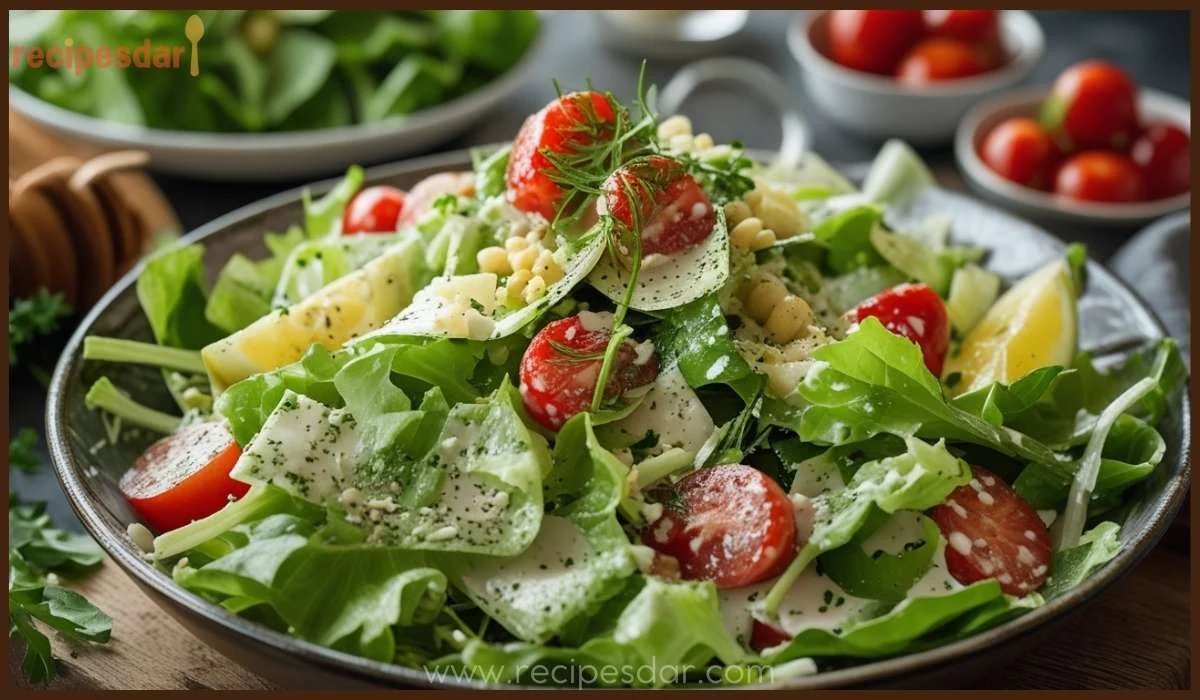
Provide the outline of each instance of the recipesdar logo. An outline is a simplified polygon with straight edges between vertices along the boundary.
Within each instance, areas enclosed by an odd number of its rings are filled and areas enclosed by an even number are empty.
[[[61,44],[50,46],[10,45],[10,68],[15,69],[22,67],[70,70],[79,76],[89,69],[178,69],[186,65],[189,73],[193,77],[199,74],[199,42],[205,32],[203,20],[195,13],[187,18],[183,32],[189,45],[176,45],[156,43],[147,38],[137,46],[112,46],[106,45],[92,46],[75,41],[72,37],[66,37]]]

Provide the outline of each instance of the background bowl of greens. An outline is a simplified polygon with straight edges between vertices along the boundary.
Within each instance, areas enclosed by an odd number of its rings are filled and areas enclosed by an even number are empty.
[[[10,70],[10,103],[18,112],[59,134],[111,148],[138,148],[150,152],[153,168],[175,174],[227,181],[289,180],[336,171],[351,163],[372,162],[427,150],[464,132],[518,86],[531,64],[542,25],[536,12],[467,10],[406,12],[396,11],[291,10],[227,11],[197,11],[204,24],[197,77],[189,76],[189,52],[178,69],[29,67],[24,61]],[[169,10],[135,11],[11,10],[9,46],[62,47],[67,37],[75,47],[138,47],[148,38],[154,46],[189,46],[184,28],[192,12]]]
[[[153,335],[139,304],[136,283],[141,267],[126,275],[88,314],[64,349],[50,388],[46,419],[50,454],[63,489],[87,530],[148,595],[196,635],[233,660],[288,687],[428,686],[479,687],[477,682],[453,676],[434,677],[412,667],[365,658],[288,635],[237,614],[178,585],[169,573],[146,560],[127,535],[127,526],[139,520],[121,494],[117,480],[154,437],[135,434],[109,444],[103,415],[87,407],[88,388],[113,368],[83,360],[83,339],[91,334],[147,341]],[[928,687],[935,684],[976,682],[986,669],[1029,649],[1030,640],[1110,586],[1149,552],[1166,531],[1186,496],[1190,471],[1190,403],[1185,392],[1174,392],[1158,424],[1163,440],[1161,460],[1151,474],[1128,491],[1118,512],[1105,516],[1121,521],[1111,559],[1099,565],[1089,557],[1069,563],[1078,584],[1022,615],[985,630],[941,628],[912,639],[913,629],[889,628],[897,637],[909,640],[899,652],[887,634],[873,640],[860,662],[785,681],[782,685],[794,689],[857,686]],[[934,213],[950,217],[952,241],[956,244],[990,248],[986,266],[1011,282],[1064,253],[1064,244],[1046,231],[963,194],[930,187],[897,215],[897,225],[911,225]],[[1095,350],[1096,364],[1105,366],[1124,350],[1149,342],[1157,345],[1167,333],[1137,294],[1100,264],[1088,261],[1086,293],[1080,298],[1079,344]],[[304,190],[295,188],[223,216],[187,236],[178,245],[203,244],[203,274],[213,280],[229,258],[239,253],[256,259],[269,256],[263,237],[269,231],[282,231],[305,217]],[[457,152],[374,168],[366,173],[365,185],[386,184],[406,189],[430,174],[471,168],[470,154]],[[121,382],[136,401],[164,411],[174,405],[158,368],[123,366]],[[330,190],[340,181],[331,180],[311,186],[314,197]],[[187,301],[202,315],[204,299]]]

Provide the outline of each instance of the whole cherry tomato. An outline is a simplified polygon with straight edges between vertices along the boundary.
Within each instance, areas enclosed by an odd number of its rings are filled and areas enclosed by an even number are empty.
[[[998,11],[992,10],[959,9],[961,10],[927,10],[923,11],[925,24],[931,35],[956,39],[970,43],[979,44],[996,41],[999,34]]]
[[[1054,191],[1057,194],[1079,200],[1111,203],[1143,201],[1146,196],[1146,185],[1141,170],[1130,158],[1114,152],[1097,150],[1080,153],[1067,160],[1061,167],[1056,176]]]
[[[540,214],[548,220],[553,220],[563,202],[565,191],[556,179],[559,174],[553,158],[567,161],[588,159],[587,148],[594,143],[611,138],[612,127],[616,119],[614,107],[606,95],[594,91],[570,93],[556,99],[524,122],[513,143],[506,174],[508,200],[521,211]]]
[[[1051,94],[1042,105],[1041,120],[1063,149],[1069,152],[1096,148],[1123,149],[1129,146],[1139,131],[1139,122],[1135,84],[1125,72],[1113,65],[1102,61],[1094,60],[1079,63],[1067,69],[1056,79]]]
[[[833,10],[829,18],[829,42],[831,57],[839,64],[857,70],[886,75],[892,74],[904,54],[920,39],[924,32],[924,24],[920,10]]]
[[[937,82],[965,78],[987,71],[988,61],[978,47],[956,39],[936,37],[919,42],[905,57],[897,70],[897,77],[902,84],[913,86],[921,86]]]
[[[404,208],[406,196],[405,192],[390,186],[372,186],[356,194],[346,207],[343,216],[343,234],[370,233],[391,233],[397,231],[397,223]]]
[[[1141,169],[1146,183],[1147,195],[1150,199],[1166,198],[1190,190],[1190,136],[1187,132],[1172,124],[1161,122],[1149,124],[1132,146],[1130,156]]]
[[[1009,119],[992,129],[986,136],[980,148],[980,157],[989,168],[1006,179],[1025,186],[1048,191],[1053,182],[1054,169],[1059,156],[1059,152],[1050,135],[1036,120],[1019,117]]]

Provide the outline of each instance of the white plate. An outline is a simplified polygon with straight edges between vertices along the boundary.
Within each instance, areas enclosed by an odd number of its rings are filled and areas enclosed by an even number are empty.
[[[979,146],[988,132],[1005,119],[1017,116],[1036,116],[1041,103],[1050,92],[1047,86],[1008,93],[983,103],[970,111],[959,126],[955,143],[955,157],[966,181],[973,190],[984,197],[1042,225],[1052,229],[1064,225],[1110,229],[1119,228],[1132,229],[1189,206],[1190,192],[1155,201],[1123,204],[1083,202],[1064,198],[1017,184],[1003,178],[986,166],[978,155]],[[1142,89],[1139,94],[1139,108],[1143,121],[1166,121],[1180,126],[1190,133],[1190,104],[1175,96],[1149,89]]]
[[[110,149],[139,149],[149,152],[153,170],[210,180],[249,182],[295,180],[334,173],[354,163],[373,163],[430,150],[463,133],[520,86],[533,64],[543,38],[539,34],[520,61],[490,83],[451,101],[404,117],[381,122],[318,130],[266,133],[216,133],[155,129],[108,121],[63,109],[10,85],[10,105],[21,114],[53,132]]]

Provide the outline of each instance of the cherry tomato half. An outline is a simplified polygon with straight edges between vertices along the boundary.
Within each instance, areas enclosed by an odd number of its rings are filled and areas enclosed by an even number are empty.
[[[854,320],[861,321],[869,317],[876,317],[888,331],[913,341],[920,347],[925,365],[935,376],[940,377],[950,340],[950,325],[945,304],[933,289],[925,284],[904,284],[887,290],[859,304],[851,313]]]
[[[610,213],[628,229],[640,228],[642,254],[671,254],[690,248],[707,238],[715,224],[715,212],[711,200],[692,176],[686,172],[681,162],[664,156],[652,155],[630,162],[612,174],[604,184],[604,194],[597,204],[600,213]]]
[[[1101,61],[1084,61],[1069,68],[1056,79],[1051,93],[1042,106],[1041,121],[1054,136],[1065,151],[1099,148],[1123,149],[1128,147],[1139,131],[1139,122],[1135,84],[1126,73],[1114,65]]]
[[[959,40],[940,37],[935,37],[920,42],[905,56],[897,70],[897,77],[902,84],[913,86],[922,86],[932,83],[969,77],[987,71],[988,62],[979,48]]]
[[[525,212],[538,213],[549,220],[553,220],[562,202],[563,189],[554,179],[557,173],[550,156],[555,155],[568,157],[581,152],[587,145],[610,138],[616,112],[608,98],[602,93],[592,91],[571,93],[556,99],[540,111],[528,117],[518,133],[512,147],[506,175],[508,200],[517,208]]]
[[[1098,202],[1137,202],[1145,199],[1146,187],[1142,172],[1130,158],[1108,151],[1084,151],[1069,159],[1060,167],[1056,176],[1054,190],[1056,194],[1079,200]]]
[[[947,541],[945,553],[948,572],[959,582],[966,585],[989,578],[996,578],[1004,592],[1014,596],[1023,596],[1040,588],[1047,578],[1052,552],[1047,528],[1032,507],[1002,480],[989,471],[980,467],[972,467],[973,477],[971,482],[954,490],[944,504],[935,507],[929,512]]]
[[[780,574],[795,557],[798,537],[794,506],[782,488],[766,474],[749,466],[734,464],[702,468],[688,475],[673,486],[672,498],[665,505],[663,515],[643,531],[642,540],[648,547],[677,558],[684,579],[713,581],[719,588],[731,588],[753,584]]]
[[[402,190],[388,186],[373,186],[363,190],[353,197],[344,210],[342,230],[343,234],[371,233],[392,233],[396,231],[398,222],[405,203],[405,194]]]
[[[537,333],[526,349],[521,361],[519,389],[527,414],[549,430],[558,430],[571,417],[589,408],[598,381],[604,355],[611,336],[612,318],[610,314],[584,312],[548,324]],[[626,338],[620,347],[605,387],[605,401],[616,400],[628,390],[650,384],[658,375],[658,360],[651,347]]]
[[[829,49],[833,60],[842,65],[856,70],[885,75],[893,74],[902,56],[923,36],[924,25],[920,10],[833,10],[829,17]]]
[[[1152,199],[1166,198],[1190,190],[1190,136],[1187,132],[1172,124],[1157,122],[1148,125],[1132,146],[1130,153],[1132,159],[1142,170],[1148,197]]]
[[[222,422],[204,422],[187,427],[154,443],[121,478],[119,487],[130,504],[150,526],[161,532],[172,530],[215,513],[226,505],[230,499],[240,498],[249,489],[249,485],[232,479],[229,475],[241,452],[227,425]]]
[[[1058,149],[1049,133],[1034,119],[1017,117],[1008,119],[991,130],[986,136],[980,149],[980,156],[984,163],[1001,177],[1022,185],[1047,191],[1053,183],[1054,170],[1059,157]]]

